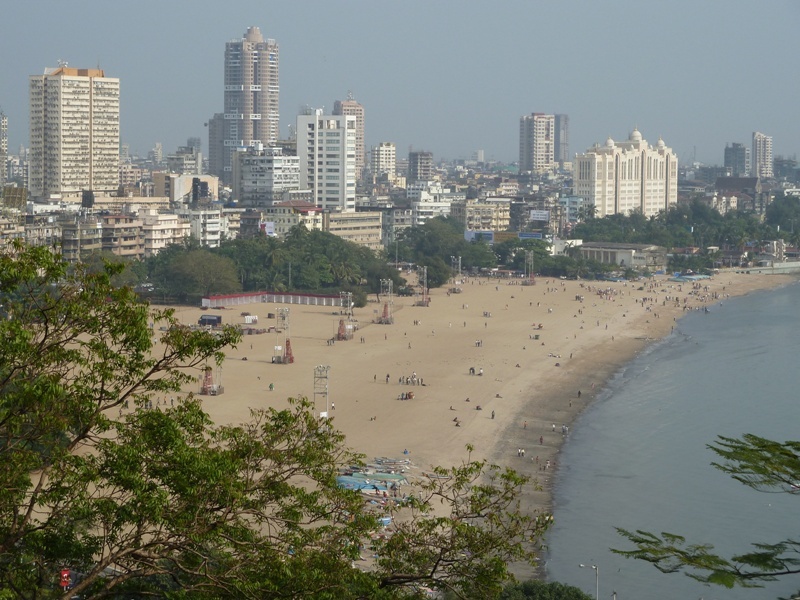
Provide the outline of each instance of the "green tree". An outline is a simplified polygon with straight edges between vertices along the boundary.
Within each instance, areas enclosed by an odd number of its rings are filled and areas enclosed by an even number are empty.
[[[190,297],[207,296],[214,294],[225,294],[240,291],[241,287],[235,262],[229,258],[215,254],[205,249],[198,249],[189,251],[178,256],[168,264],[166,271],[170,277],[164,284],[173,290],[175,294],[186,298]]]
[[[505,587],[499,597],[499,600],[591,600],[593,596],[590,596],[578,588],[557,582],[552,582],[548,583],[536,580],[530,580],[520,583],[510,584]]]
[[[706,543],[688,543],[684,537],[673,533],[654,534],[643,530],[631,531],[619,528],[618,532],[636,547],[631,550],[612,550],[626,557],[647,561],[664,573],[684,572],[688,576],[701,582],[725,586],[758,587],[761,582],[772,581],[780,577],[800,574],[800,540],[791,537],[777,542],[753,542],[751,551],[726,558],[715,553],[713,545]],[[794,441],[778,442],[746,433],[742,438],[718,437],[715,443],[708,446],[722,461],[711,463],[716,468],[754,490],[775,493],[797,493],[800,480],[800,442]]]
[[[519,507],[519,491],[530,482],[525,477],[471,458],[420,485],[404,509],[393,508],[397,533],[380,540],[377,516],[358,493],[337,486],[338,468],[361,460],[345,444],[344,436],[315,415],[308,399],[289,399],[285,407],[253,411],[247,423],[215,426],[192,394],[174,405],[165,398],[184,388],[210,364],[223,360],[222,349],[241,340],[238,330],[226,327],[218,336],[181,327],[170,310],[153,310],[126,288],[114,288],[109,280],[122,267],[110,265],[95,274],[80,266],[74,270],[47,249],[17,246],[0,256],[0,303],[6,318],[0,320],[0,538],[0,596],[17,598],[122,597],[223,598],[423,598],[424,588],[453,591],[463,598],[492,597],[510,576],[506,565],[519,559],[533,563],[537,542],[550,522],[549,515],[525,514]],[[373,536],[374,567],[364,570],[351,566]],[[72,591],[59,590],[58,573],[67,567],[76,575]],[[158,345],[153,341],[153,331],[162,331]]]

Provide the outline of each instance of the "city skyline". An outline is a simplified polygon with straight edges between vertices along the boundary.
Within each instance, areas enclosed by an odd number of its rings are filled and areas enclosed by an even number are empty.
[[[756,130],[773,137],[773,155],[795,155],[800,126],[793,122],[788,102],[798,85],[775,60],[761,60],[766,39],[774,56],[788,55],[791,36],[800,18],[800,8],[788,1],[774,2],[773,20],[753,18],[752,4],[714,0],[701,4],[678,0],[656,18],[651,7],[626,0],[609,5],[510,1],[496,6],[410,1],[387,13],[386,7],[358,0],[347,5],[351,10],[323,3],[306,6],[244,2],[226,13],[217,2],[172,3],[158,6],[158,18],[144,5],[122,5],[111,11],[95,0],[71,5],[46,0],[45,7],[23,3],[15,8],[14,23],[0,43],[7,60],[0,67],[0,106],[8,117],[9,152],[29,143],[27,80],[63,60],[76,68],[100,68],[121,82],[121,141],[142,157],[158,142],[170,153],[190,136],[208,140],[205,124],[223,105],[224,45],[254,25],[281,46],[280,136],[285,138],[302,105],[323,107],[327,113],[350,89],[369,115],[365,149],[384,141],[395,142],[400,157],[410,149],[432,151],[436,160],[464,158],[481,149],[488,160],[517,161],[519,117],[535,112],[568,114],[570,121],[570,155],[581,153],[610,136],[621,140],[638,126],[652,139],[667,138],[682,162],[693,159],[721,165],[726,143],[748,143]]]

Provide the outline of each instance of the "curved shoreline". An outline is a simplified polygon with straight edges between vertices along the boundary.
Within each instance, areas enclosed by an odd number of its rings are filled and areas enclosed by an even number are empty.
[[[290,365],[272,364],[273,349],[284,342],[281,334],[245,335],[239,347],[228,351],[223,367],[214,374],[225,387],[224,395],[204,397],[204,406],[216,423],[236,423],[248,420],[251,407],[283,406],[288,395],[314,397],[314,367],[330,365],[329,400],[335,404],[334,425],[346,434],[348,445],[367,456],[399,456],[406,450],[420,471],[434,465],[455,465],[467,459],[466,444],[474,446],[473,457],[508,466],[539,480],[541,491],[531,482],[523,492],[523,505],[528,511],[553,512],[552,487],[564,438],[560,427],[571,427],[578,416],[604,388],[607,382],[636,356],[669,333],[686,305],[695,308],[719,301],[719,295],[735,296],[796,281],[794,276],[721,273],[692,291],[691,284],[670,282],[664,277],[634,283],[614,282],[565,281],[539,278],[534,286],[523,286],[514,280],[469,279],[460,284],[463,293],[451,294],[445,289],[432,290],[430,307],[416,307],[411,298],[394,298],[392,326],[371,323],[384,305],[374,301],[355,312],[357,330],[351,340],[328,344],[342,317],[333,308],[291,305],[291,341],[296,361]],[[218,312],[226,323],[241,323],[240,309],[259,316],[259,328],[269,327],[268,313],[276,313],[274,305],[252,304]],[[185,324],[196,323],[203,310],[183,307],[176,313]],[[401,385],[400,378],[414,374],[422,385]],[[412,401],[397,400],[407,390],[415,393]]]

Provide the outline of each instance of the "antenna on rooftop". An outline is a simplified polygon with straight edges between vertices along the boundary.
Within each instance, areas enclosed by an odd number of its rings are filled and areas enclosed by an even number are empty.
[[[347,95],[347,100],[349,101],[353,101],[354,99],[354,95],[352,91],[350,90],[348,90]]]

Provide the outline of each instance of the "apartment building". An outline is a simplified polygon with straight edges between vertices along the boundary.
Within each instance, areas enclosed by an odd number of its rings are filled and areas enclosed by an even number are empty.
[[[243,207],[256,207],[269,206],[275,202],[284,200],[284,192],[300,189],[300,171],[298,156],[285,155],[280,147],[264,148],[261,144],[240,150],[233,154],[232,198]]]
[[[102,69],[76,69],[64,65],[46,69],[43,75],[31,76],[29,80],[30,122],[30,174],[29,189],[34,199],[55,196],[79,198],[84,190],[107,194],[116,190],[119,184],[119,117],[120,79],[106,77]]]
[[[334,102],[333,115],[346,115],[355,117],[356,121],[355,134],[355,171],[357,179],[362,179],[365,165],[365,114],[364,107],[354,99],[353,93],[349,91],[347,99],[343,101],[337,100]]]
[[[221,120],[216,114],[209,122],[209,150],[213,175],[219,176],[226,185],[231,185],[233,152],[238,148],[256,144],[273,145],[279,139],[279,47],[275,39],[264,39],[258,27],[249,27],[243,37],[226,43],[224,59],[224,109]],[[221,164],[217,162],[221,156]]]
[[[521,116],[520,121],[519,146],[519,173],[542,173],[553,169],[555,160],[555,144],[556,138],[555,115],[539,113]]]
[[[355,210],[356,179],[355,143],[356,129],[356,117],[347,115],[325,115],[321,109],[309,109],[297,117],[297,152],[299,160],[299,176],[301,188],[311,190],[314,204],[329,211],[351,212]]]
[[[616,142],[609,137],[604,146],[597,145],[575,158],[574,185],[574,195],[583,197],[586,203],[594,206],[598,217],[616,214],[628,214],[637,210],[647,217],[654,216],[677,203],[677,179],[678,165],[677,156],[660,138],[656,146],[650,146],[635,128],[626,141]]]

